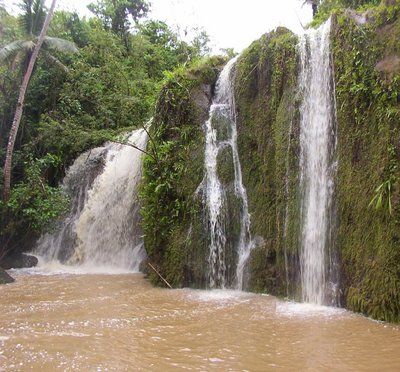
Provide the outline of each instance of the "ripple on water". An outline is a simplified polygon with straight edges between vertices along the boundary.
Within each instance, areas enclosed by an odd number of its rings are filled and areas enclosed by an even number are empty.
[[[333,365],[338,370],[398,370],[400,337],[400,332],[392,330],[392,325],[376,323],[343,310],[282,301],[274,297],[227,290],[166,290],[152,287],[140,275],[100,276],[55,275],[51,278],[38,275],[22,275],[14,285],[1,288],[0,315],[0,367],[10,371],[30,368],[36,370],[132,370],[133,366],[137,371],[182,369],[201,370],[265,370],[275,368],[298,370],[323,369]]]

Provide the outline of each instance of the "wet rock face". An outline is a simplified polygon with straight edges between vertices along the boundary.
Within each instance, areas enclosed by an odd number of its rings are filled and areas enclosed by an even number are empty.
[[[38,263],[38,259],[34,256],[23,253],[13,253],[15,254],[8,255],[3,258],[0,263],[0,265],[3,269],[7,270],[11,269],[28,268],[35,267]]]
[[[221,183],[226,187],[233,183],[235,179],[235,172],[233,160],[232,148],[230,146],[226,146],[221,148],[217,158],[217,169],[218,177]]]
[[[11,283],[15,281],[15,279],[10,276],[6,271],[1,268],[0,269],[0,284],[6,284]]]
[[[287,293],[285,257],[292,257],[294,262],[298,256],[299,216],[298,184],[299,168],[299,138],[300,128],[299,124],[298,73],[298,38],[287,29],[280,28],[275,31],[265,35],[244,51],[238,60],[236,87],[236,99],[238,122],[238,149],[242,167],[243,183],[246,187],[251,218],[251,235],[258,238],[250,256],[248,273],[249,281],[248,290],[266,292],[284,297]],[[298,283],[297,278],[290,276],[290,283]],[[290,293],[296,293],[295,288],[289,288]]]
[[[337,155],[339,159],[337,173],[336,192],[338,203],[337,214],[339,223],[336,243],[340,257],[342,305],[353,311],[361,312],[376,319],[400,322],[400,309],[399,240],[393,239],[398,233],[398,215],[400,208],[397,188],[390,196],[390,209],[388,200],[380,207],[375,209],[371,204],[377,188],[392,177],[398,180],[399,170],[399,124],[398,100],[400,69],[400,51],[399,47],[400,27],[400,19],[397,13],[384,7],[374,8],[375,20],[366,27],[360,27],[344,16],[339,14],[332,35],[332,56],[335,69],[338,131]]]
[[[208,118],[208,114],[209,108],[211,104],[212,98],[212,84],[202,84],[197,87],[192,91],[190,95],[197,108],[200,122],[204,122]]]

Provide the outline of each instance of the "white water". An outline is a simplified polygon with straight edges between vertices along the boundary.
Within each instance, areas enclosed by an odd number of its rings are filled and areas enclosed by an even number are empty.
[[[285,269],[286,291],[286,295],[288,298],[290,294],[289,291],[290,282],[289,275],[289,263],[287,242],[289,223],[289,203],[290,181],[290,157],[291,141],[293,126],[293,120],[291,120],[289,128],[288,137],[288,143],[286,157],[286,162],[285,167],[286,165],[285,180],[285,196],[286,202],[285,213],[283,238],[285,246],[284,247],[284,259]]]
[[[142,152],[130,146],[112,143],[81,155],[70,168],[64,180],[64,189],[72,195],[72,208],[68,217],[64,220],[53,234],[47,234],[40,239],[36,252],[41,258],[43,268],[57,266],[53,261],[62,260],[66,264],[79,267],[79,272],[96,272],[100,269],[109,272],[124,270],[138,271],[140,263],[146,256],[141,235],[139,209],[137,189],[141,176],[142,164],[141,160]],[[141,149],[146,149],[147,135],[145,131],[141,129],[133,132],[127,141]]]
[[[302,296],[303,301],[315,304],[321,305],[326,303],[329,271],[329,238],[334,180],[334,170],[333,153],[335,146],[335,111],[332,82],[332,71],[330,63],[330,20],[316,30],[311,30],[304,35],[301,41],[301,66],[300,81],[304,99],[301,106],[301,122],[300,137],[301,153],[300,166],[302,198],[302,215],[301,254],[300,258],[301,268]]]
[[[210,239],[209,250],[209,279],[208,284],[210,288],[226,288],[226,269],[225,254],[227,238],[225,228],[227,217],[225,207],[225,192],[217,175],[217,160],[219,151],[227,146],[231,147],[234,170],[234,188],[235,194],[241,201],[240,231],[238,241],[236,245],[237,256],[236,279],[236,289],[242,290],[244,283],[245,266],[250,254],[251,247],[250,230],[250,216],[248,210],[248,206],[246,190],[243,186],[241,168],[237,146],[236,112],[234,94],[234,82],[236,57],[225,66],[218,79],[215,97],[210,109],[210,116],[205,125],[206,138],[205,159],[205,168],[206,172],[204,181],[205,191],[205,202],[207,206]],[[229,122],[229,138],[221,140],[217,139],[217,129],[212,125],[216,117],[222,117]]]

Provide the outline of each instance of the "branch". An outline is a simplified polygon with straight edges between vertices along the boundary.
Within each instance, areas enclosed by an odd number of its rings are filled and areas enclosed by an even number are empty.
[[[158,158],[154,157],[155,156],[151,154],[145,150],[142,149],[133,144],[126,142],[115,140],[110,140],[110,142],[128,146],[132,147],[141,152],[149,156],[155,161],[157,162],[157,165],[159,165]]]
[[[152,144],[152,151],[154,155],[154,159],[155,159],[158,165],[159,165],[159,159],[158,155],[157,148],[156,144],[149,131],[147,128],[147,125],[146,125],[142,123],[140,126],[141,126],[148,136],[150,141]],[[151,125],[153,118],[151,118],[148,123]]]
[[[168,283],[166,279],[163,278],[163,277],[155,268],[149,261],[148,264],[155,272],[164,282],[171,290],[172,288],[172,286]]]

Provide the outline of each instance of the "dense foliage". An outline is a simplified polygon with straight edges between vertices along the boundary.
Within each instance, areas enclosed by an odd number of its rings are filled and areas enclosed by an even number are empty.
[[[52,40],[60,41],[57,45],[61,46],[61,39],[78,48],[78,53],[72,54],[61,53],[60,48],[51,48],[51,53],[41,52],[28,88],[21,126],[17,137],[12,176],[13,185],[10,202],[1,204],[0,248],[7,251],[21,244],[16,237],[23,239],[19,229],[39,232],[65,209],[65,200],[58,186],[68,166],[78,154],[121,133],[142,125],[151,117],[157,94],[166,73],[184,64],[190,64],[208,52],[206,34],[200,33],[190,42],[183,41],[165,22],[146,19],[150,4],[142,0],[118,1],[100,0],[90,6],[95,16],[89,19],[64,11],[56,12],[47,35]],[[18,90],[29,59],[29,54],[20,53],[20,48],[0,64],[0,162],[4,164],[5,148],[15,108]],[[10,15],[0,4],[0,49],[17,40],[34,40],[45,16],[45,9],[41,8],[42,1],[24,0],[21,4],[21,14],[17,16]]]
[[[381,0],[307,0],[308,3],[312,3],[316,6],[314,14],[315,17],[312,23],[313,27],[323,22],[328,19],[331,14],[339,11],[344,8],[359,10],[361,10],[381,4]]]

